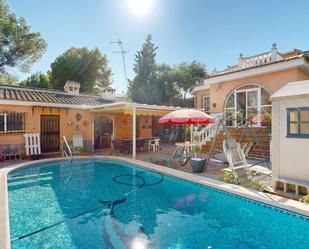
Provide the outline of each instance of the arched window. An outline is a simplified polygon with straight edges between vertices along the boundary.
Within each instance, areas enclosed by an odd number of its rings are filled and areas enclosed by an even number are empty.
[[[231,126],[236,126],[245,124],[246,120],[250,120],[254,126],[265,126],[270,124],[271,110],[270,94],[262,87],[257,85],[244,85],[232,91],[227,98],[225,104],[225,115],[226,125]]]

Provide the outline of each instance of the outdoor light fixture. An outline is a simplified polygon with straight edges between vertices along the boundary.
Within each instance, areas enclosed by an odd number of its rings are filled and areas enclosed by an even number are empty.
[[[77,121],[80,121],[82,119],[82,115],[79,113],[78,112],[75,116]]]

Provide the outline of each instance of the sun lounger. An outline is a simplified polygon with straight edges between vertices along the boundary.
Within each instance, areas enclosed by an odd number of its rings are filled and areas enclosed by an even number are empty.
[[[246,159],[252,150],[255,144],[255,142],[250,142],[248,143],[242,143],[240,146],[240,147],[243,151],[245,155]],[[226,157],[224,152],[220,152],[220,153],[215,154],[213,157],[218,160],[226,164],[228,164],[228,161]]]
[[[229,166],[235,179],[236,183],[240,183],[241,179],[247,180],[251,179],[249,168],[244,152],[241,148],[239,143],[237,143],[235,139],[228,139],[223,141],[223,150],[227,160],[229,164]]]
[[[177,158],[173,158],[172,156],[164,154],[152,154],[149,158],[152,163],[162,165],[171,167],[175,168],[176,164],[177,165],[183,166],[186,165],[191,158],[190,156],[185,156]]]
[[[149,158],[152,163],[157,164],[161,164],[173,167],[175,167],[175,164],[179,164],[179,165],[183,166],[187,164],[191,157],[190,156],[185,154],[185,147],[181,146],[177,146],[172,156],[164,154],[152,154]]]

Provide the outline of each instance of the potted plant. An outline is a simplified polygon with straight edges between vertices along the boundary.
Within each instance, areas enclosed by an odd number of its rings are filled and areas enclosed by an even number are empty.
[[[206,158],[204,158],[198,157],[198,153],[199,155],[202,151],[202,148],[199,142],[199,135],[198,137],[197,135],[193,137],[194,142],[195,140],[196,145],[193,146],[194,157],[192,157],[190,161],[193,173],[199,173],[203,171],[206,162]]]
[[[87,149],[89,148],[84,147],[80,147],[79,150],[80,155],[83,156],[89,156],[91,154],[89,150]]]

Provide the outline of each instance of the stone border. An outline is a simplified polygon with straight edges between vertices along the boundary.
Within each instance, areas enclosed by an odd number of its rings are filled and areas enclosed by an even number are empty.
[[[143,161],[126,158],[111,156],[89,156],[83,157],[79,156],[74,159],[93,159],[91,158],[106,160],[113,160],[125,162],[128,162],[138,167],[158,172],[193,182],[202,185],[214,188],[226,192],[260,202],[309,217],[309,206],[299,202],[281,197],[265,193],[235,185],[226,183],[203,176],[158,165]],[[7,174],[11,171],[18,168],[34,165],[42,163],[51,162],[62,160],[67,160],[64,158],[51,158],[53,159],[48,159],[26,162],[19,164],[10,166],[0,169],[0,249],[10,249],[10,240],[9,217],[8,201],[7,180]]]

